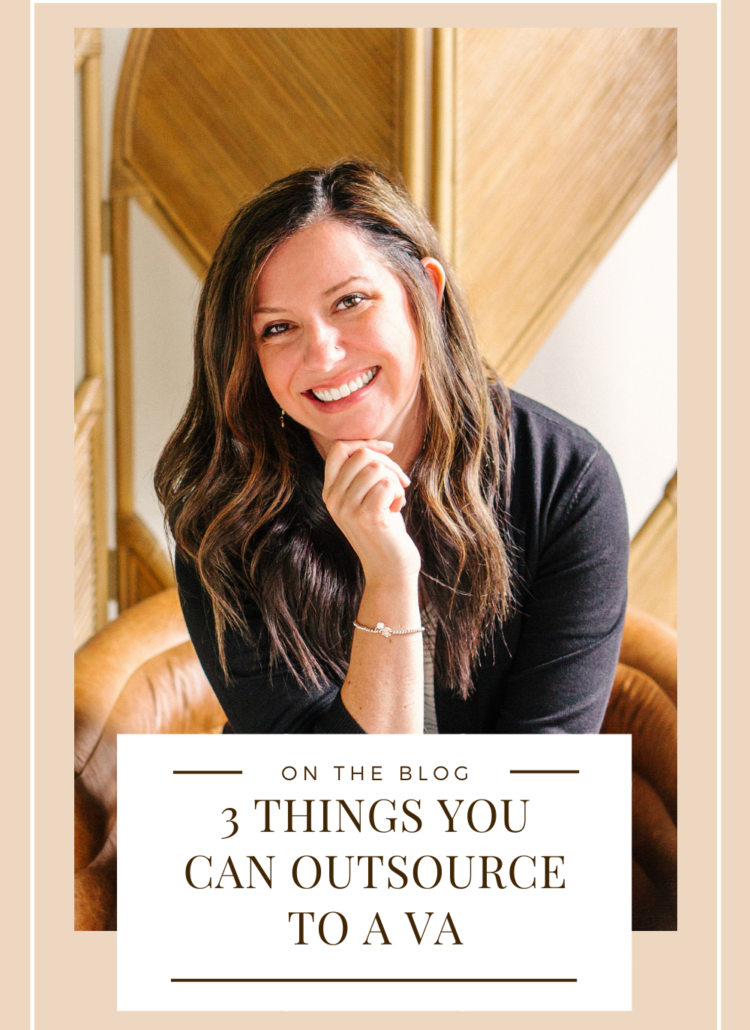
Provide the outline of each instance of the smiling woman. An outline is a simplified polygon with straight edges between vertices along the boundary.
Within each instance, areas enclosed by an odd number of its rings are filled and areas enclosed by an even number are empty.
[[[465,302],[431,224],[400,187],[375,169],[355,161],[325,169],[305,169],[270,186],[239,211],[225,232],[206,279],[197,318],[194,385],[188,408],[159,461],[155,484],[176,544],[176,570],[183,610],[198,655],[235,732],[598,732],[613,680],[625,612],[628,535],[620,483],[607,454],[587,432],[532,401],[508,392],[479,354]]]

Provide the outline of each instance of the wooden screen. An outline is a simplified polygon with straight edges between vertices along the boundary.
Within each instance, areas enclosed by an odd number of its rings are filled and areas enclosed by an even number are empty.
[[[677,606],[677,473],[667,486],[664,496],[634,539],[631,546],[629,573],[629,599],[631,603],[660,619],[676,630],[678,613]]]
[[[350,155],[370,159],[395,170],[402,166],[403,29],[156,29],[134,31],[124,66],[116,116],[115,185],[138,197],[201,274],[205,271],[227,221],[239,204],[270,182],[304,165],[329,163]]]
[[[445,80],[437,97],[436,138],[442,139],[441,120],[453,125],[452,147],[436,151],[437,175],[454,186],[443,194],[437,216],[474,310],[483,351],[511,385],[676,155],[676,31],[671,29],[483,29],[438,30],[437,63]]]

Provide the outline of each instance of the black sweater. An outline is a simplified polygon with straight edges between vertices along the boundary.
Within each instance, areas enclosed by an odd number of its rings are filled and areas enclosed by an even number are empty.
[[[435,705],[439,733],[596,733],[601,726],[617,663],[626,607],[629,542],[624,500],[618,476],[608,454],[587,431],[531,399],[512,392],[511,427],[514,452],[509,511],[514,552],[516,614],[496,631],[480,658],[471,695],[465,700],[435,681]],[[231,683],[227,683],[218,659],[210,604],[193,567],[177,553],[176,574],[182,608],[196,652],[235,733],[339,733],[364,732],[340,700],[340,685],[332,682],[323,693],[305,694],[282,661],[270,673],[268,656],[229,631],[225,644]],[[248,603],[245,610],[253,640],[261,636],[262,618],[256,605]]]

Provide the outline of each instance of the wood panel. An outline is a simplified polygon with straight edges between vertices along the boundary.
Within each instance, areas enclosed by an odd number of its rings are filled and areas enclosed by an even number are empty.
[[[80,70],[88,58],[100,54],[101,50],[101,28],[90,27],[92,28],[74,28],[74,71]]]
[[[113,195],[111,202],[111,223],[113,326],[114,353],[113,357],[114,389],[115,471],[117,512],[124,513],[133,511],[133,428],[132,371],[130,271],[130,239],[129,198],[124,195]]]
[[[631,545],[629,569],[629,599],[632,604],[654,616],[677,630],[677,472],[667,486],[664,496],[635,537]]]
[[[403,96],[401,105],[402,117],[402,149],[401,172],[413,199],[426,210],[428,189],[427,118],[428,97],[426,88],[427,62],[425,29],[406,29],[403,34]]]
[[[101,496],[104,441],[103,400],[104,386],[102,376],[86,378],[76,391],[74,425],[74,644],[76,649],[98,630],[106,620],[107,577],[106,540],[99,522],[102,500]],[[100,553],[103,543],[105,550],[104,559]]]
[[[83,155],[82,169],[83,177],[84,281],[84,329],[86,352],[86,375],[99,376],[104,373],[103,317],[102,228],[101,117],[100,61],[98,45],[99,29],[84,62],[81,73],[82,133]]]
[[[481,29],[436,30],[454,35],[454,69],[453,108],[447,95],[436,117],[456,120],[453,168],[446,159],[441,174],[455,177],[452,212],[441,211],[441,221],[453,225],[455,263],[469,295],[484,352],[509,384],[513,384],[598,263],[676,155],[676,31],[671,29]]]
[[[118,556],[118,600],[121,611],[151,596],[175,585],[174,573],[170,561],[150,531],[135,513],[119,513],[117,520]]]
[[[308,164],[327,164],[347,155],[370,159],[394,170],[403,166],[402,113],[404,29],[167,29],[135,30],[126,56],[116,110],[113,189],[134,194],[201,274],[205,271],[225,224],[238,205],[274,179]],[[418,55],[411,47],[412,66],[419,72]]]
[[[85,377],[75,394],[74,429],[74,640],[76,648],[106,623],[107,618],[108,568],[106,506],[106,462],[104,420],[103,290],[101,205],[102,201],[101,150],[100,28],[75,29],[74,50],[74,67],[81,75],[82,176],[84,338],[85,342]]]
[[[454,257],[456,192],[455,169],[456,150],[455,125],[455,97],[456,29],[435,29],[433,35],[432,114],[433,118],[431,214],[446,253],[450,257]]]

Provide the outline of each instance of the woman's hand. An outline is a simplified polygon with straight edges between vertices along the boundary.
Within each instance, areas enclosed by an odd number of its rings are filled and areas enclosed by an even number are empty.
[[[326,459],[323,499],[332,517],[352,545],[362,565],[366,582],[370,585],[418,576],[421,565],[419,552],[408,534],[400,512],[406,502],[405,489],[411,482],[401,468],[387,456],[394,445],[383,440],[335,441]]]
[[[356,619],[370,628],[383,621],[395,629],[414,629],[420,626],[418,583],[421,564],[419,552],[408,534],[400,512],[405,502],[405,490],[410,482],[403,470],[388,456],[393,444],[377,440],[335,441],[326,458],[323,499],[334,520],[350,542],[361,563],[366,580]],[[395,635],[386,640],[383,636],[360,631],[355,633],[348,672],[340,694],[344,705],[367,733],[421,733],[423,729],[423,646],[421,633]]]

